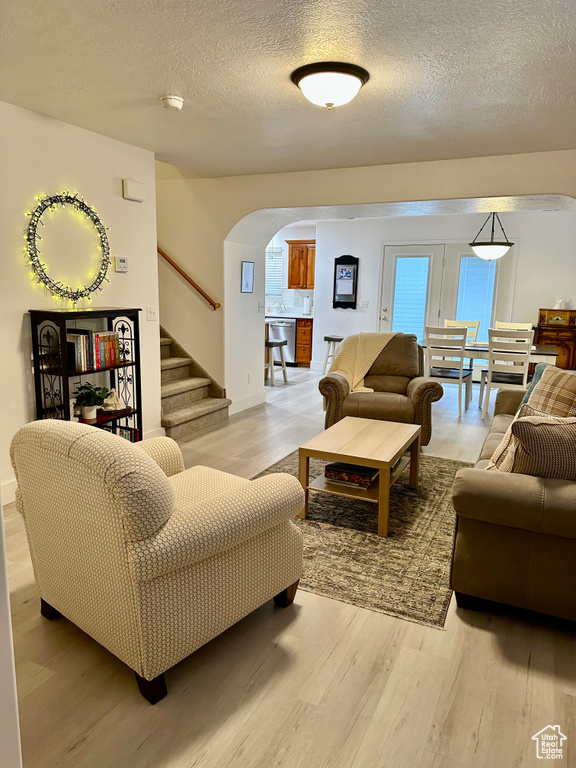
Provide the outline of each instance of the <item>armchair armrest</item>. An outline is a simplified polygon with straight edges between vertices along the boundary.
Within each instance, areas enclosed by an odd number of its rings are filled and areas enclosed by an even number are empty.
[[[437,381],[432,378],[426,377],[415,377],[408,382],[407,393],[407,397],[411,399],[414,407],[415,423],[421,424],[421,442],[424,446],[428,444],[431,438],[432,430],[432,426],[431,411],[432,403],[442,398],[443,394],[443,388]]]
[[[133,577],[137,581],[145,581],[190,565],[237,546],[265,531],[295,517],[304,507],[304,492],[298,480],[289,474],[271,474],[247,483],[240,488],[208,498],[192,508],[177,508],[162,528],[148,539],[128,543],[128,556]]]
[[[318,387],[320,392],[325,397],[326,407],[325,428],[331,426],[341,418],[341,405],[350,392],[349,383],[344,377],[338,374],[329,374],[320,380]]]
[[[166,437],[155,437],[134,444],[146,452],[155,461],[168,477],[184,471],[184,465],[182,453],[178,445],[173,439]]]
[[[407,388],[407,395],[413,402],[415,406],[421,402],[427,394],[431,398],[431,402],[437,401],[443,397],[443,389],[440,383],[432,378],[422,376],[411,379]]]
[[[464,468],[456,474],[453,490],[453,504],[458,515],[487,523],[576,539],[576,517],[573,512],[576,507],[576,482],[482,469]]]
[[[526,392],[524,389],[517,390],[507,389],[498,389],[495,405],[495,416],[499,414],[505,414],[514,415],[518,409],[523,398]]]

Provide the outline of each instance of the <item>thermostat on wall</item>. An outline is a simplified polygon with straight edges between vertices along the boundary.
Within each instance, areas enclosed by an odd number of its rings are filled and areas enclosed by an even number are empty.
[[[123,188],[123,195],[124,199],[139,202],[144,202],[146,199],[146,192],[145,185],[141,182],[126,178],[122,180]]]
[[[115,268],[115,272],[128,272],[128,257],[117,256],[114,258]]]

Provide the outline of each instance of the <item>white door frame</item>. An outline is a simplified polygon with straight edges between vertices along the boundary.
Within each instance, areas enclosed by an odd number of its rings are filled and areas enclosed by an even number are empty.
[[[377,330],[383,330],[382,325],[383,308],[388,306],[384,286],[384,273],[385,249],[389,246],[412,246],[417,247],[439,245],[455,245],[462,244],[462,238],[428,238],[415,240],[393,240],[381,242],[381,254],[379,274],[379,308],[376,323]],[[511,258],[508,289],[501,282],[497,271],[497,285],[495,289],[498,295],[499,313],[504,320],[508,321],[512,320],[513,301],[520,244],[520,238],[514,238],[515,244],[507,258]]]

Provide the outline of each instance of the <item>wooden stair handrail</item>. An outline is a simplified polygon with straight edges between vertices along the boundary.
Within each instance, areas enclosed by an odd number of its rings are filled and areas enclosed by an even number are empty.
[[[169,257],[163,249],[157,246],[157,251],[192,287],[202,295],[213,308],[215,310],[221,307],[220,303],[214,301],[176,262]]]

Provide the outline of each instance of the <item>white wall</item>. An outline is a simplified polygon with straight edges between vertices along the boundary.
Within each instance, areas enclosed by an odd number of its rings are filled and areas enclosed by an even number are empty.
[[[0,413],[0,476],[5,504],[13,499],[14,483],[9,457],[9,443],[19,427],[35,418],[32,375],[30,362],[31,346],[28,309],[58,307],[51,295],[33,284],[23,251],[23,234],[28,222],[24,212],[34,207],[36,195],[78,190],[88,203],[95,208],[107,227],[112,257],[120,255],[129,257],[129,272],[124,274],[109,272],[110,283],[101,294],[96,294],[91,307],[107,306],[158,307],[158,285],[156,245],[154,157],[152,153],[46,117],[0,102],[0,164],[3,180],[0,189],[0,313],[2,337],[2,364],[4,372],[4,388]],[[145,437],[160,433],[160,386],[158,322],[146,322],[144,311],[141,326],[141,343],[143,375],[143,408]],[[145,183],[147,199],[143,204],[122,199],[122,180],[125,176]],[[72,250],[59,255],[70,261],[71,267],[83,255]],[[50,256],[45,253],[45,260],[50,268]]]
[[[265,401],[264,378],[264,357],[265,321],[264,306],[265,252],[263,247],[232,243],[225,243],[225,288],[226,304],[224,309],[226,321],[225,346],[226,379],[227,395],[232,397],[231,414],[256,405]],[[241,265],[242,260],[254,262],[254,293],[240,293]]]
[[[325,352],[324,335],[333,334],[347,335],[358,332],[378,330],[381,267],[384,246],[388,244],[446,242],[451,241],[468,242],[475,236],[486,214],[444,216],[420,216],[396,218],[335,221],[321,221],[317,222],[313,362],[321,364]],[[554,306],[556,294],[562,293],[565,299],[576,304],[576,214],[564,211],[533,211],[529,212],[510,212],[502,216],[508,237],[517,244],[517,266],[511,316],[512,320],[537,322],[538,308]],[[359,258],[358,309],[350,310],[332,308],[332,289],[334,258],[347,253]],[[359,308],[362,300],[370,302],[367,309]]]

